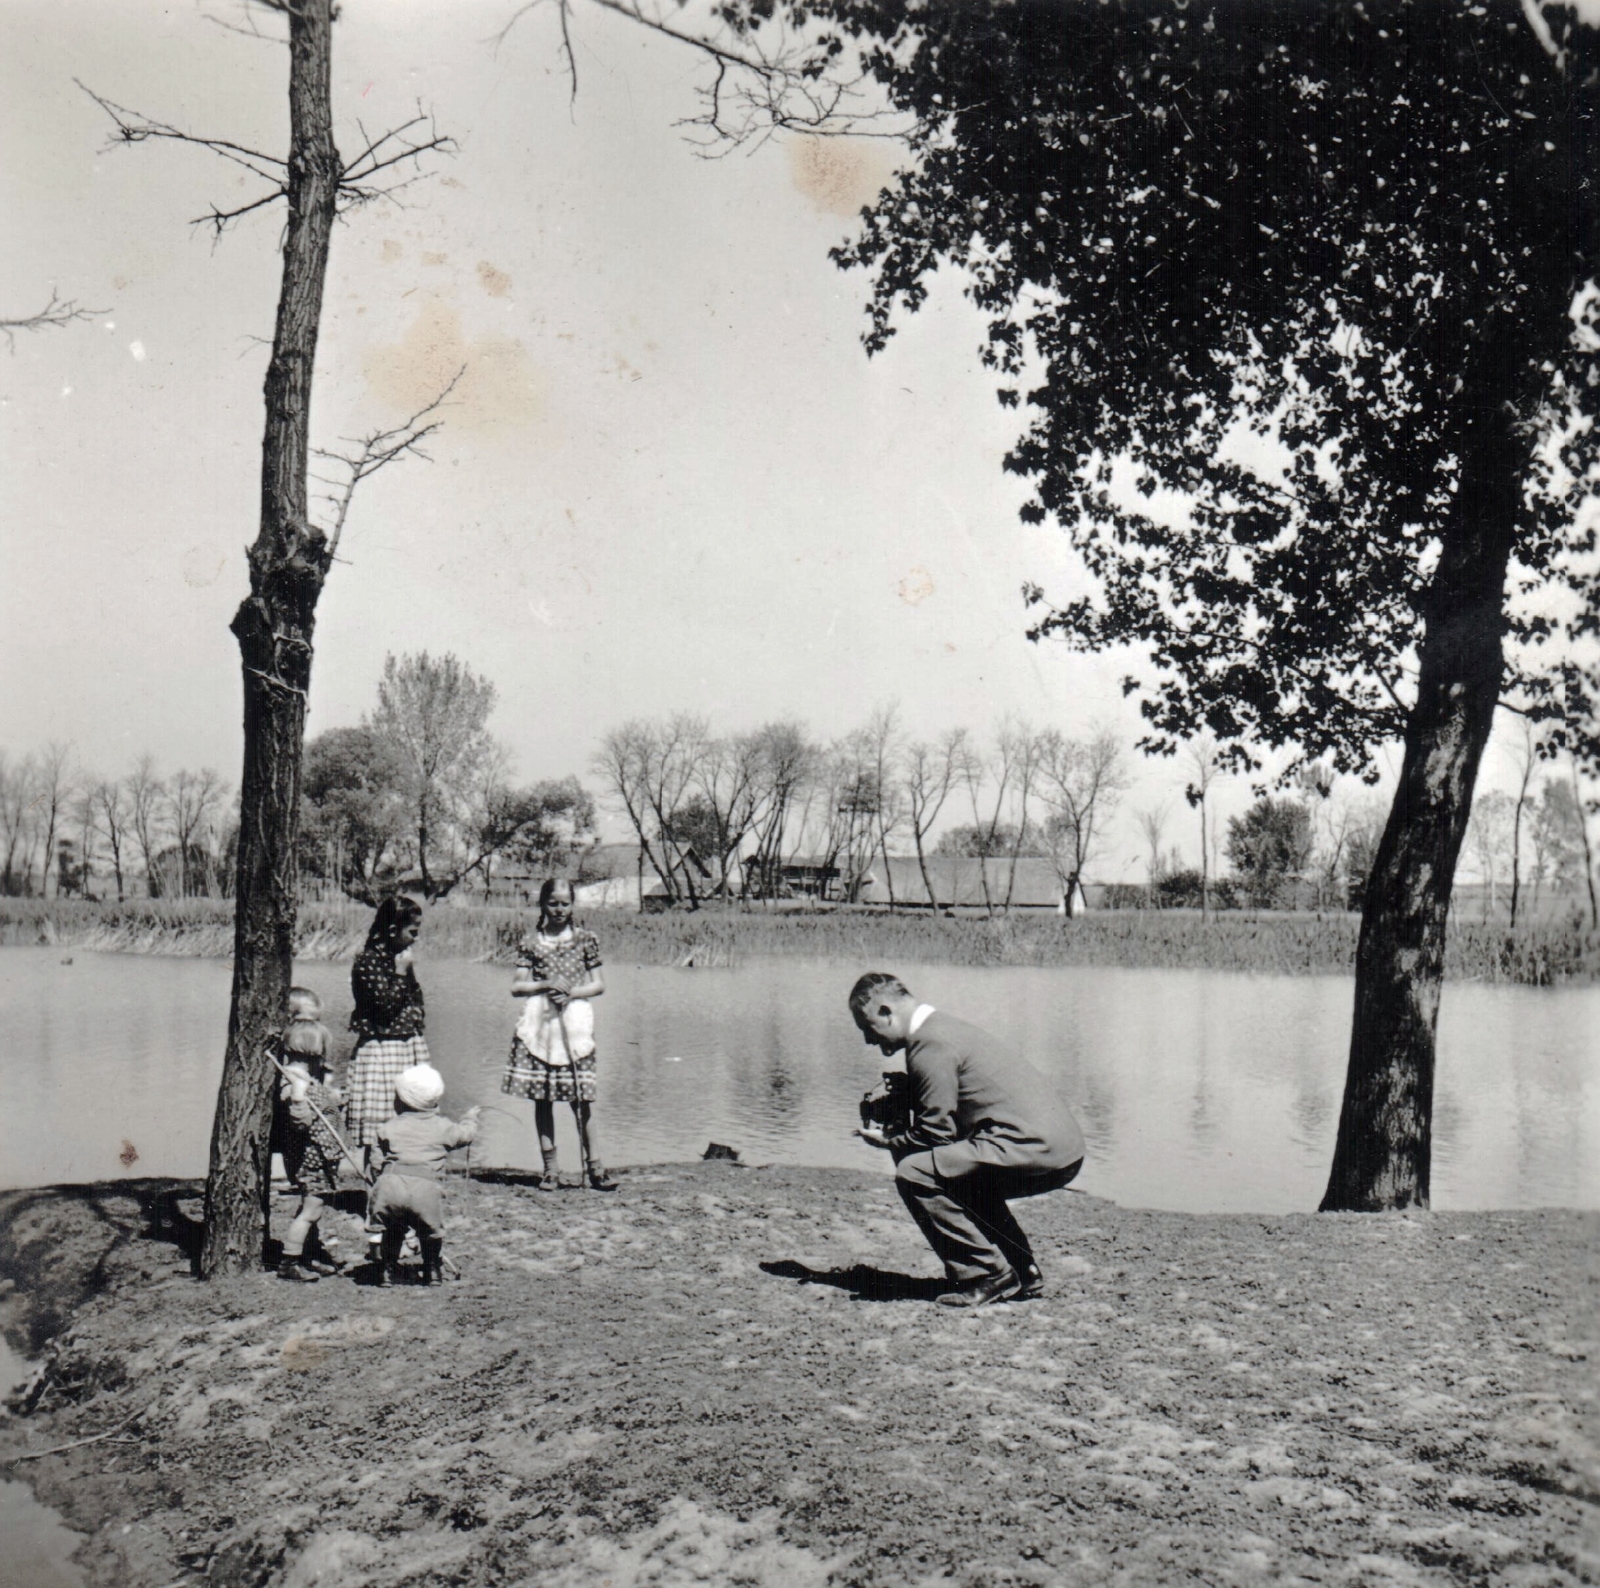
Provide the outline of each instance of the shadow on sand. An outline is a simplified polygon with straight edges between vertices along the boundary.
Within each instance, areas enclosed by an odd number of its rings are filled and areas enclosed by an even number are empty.
[[[855,1300],[879,1302],[908,1301],[930,1301],[949,1288],[949,1281],[941,1276],[917,1277],[858,1263],[847,1268],[817,1270],[795,1260],[762,1261],[759,1266],[766,1274],[807,1284],[825,1285],[849,1291]]]

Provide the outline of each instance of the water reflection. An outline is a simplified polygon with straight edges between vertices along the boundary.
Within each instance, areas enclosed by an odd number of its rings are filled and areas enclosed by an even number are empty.
[[[1264,978],[1194,972],[898,967],[920,994],[1005,1036],[1058,1077],[1090,1141],[1082,1188],[1132,1205],[1271,1212],[1315,1207],[1327,1175],[1344,1069],[1352,987],[1345,978]],[[854,968],[776,959],[725,971],[611,965],[598,1013],[602,1150],[616,1164],[697,1158],[711,1139],[740,1147],[747,1160],[888,1169],[887,1160],[852,1139],[856,1100],[882,1065],[860,1042],[843,1009]],[[202,1171],[226,1021],[229,969],[223,962],[111,956],[0,949],[0,1036],[15,1088],[0,1122],[0,1176],[9,1184]],[[1438,1207],[1600,1206],[1600,989],[1544,990],[1451,986],[1443,999],[1435,1123],[1434,1198]],[[484,1161],[532,1168],[537,1160],[530,1106],[497,1090],[516,1010],[505,968],[424,961],[431,1048],[452,1089],[446,1106],[489,1105],[478,1154]],[[296,973],[324,996],[330,1024],[340,1030],[348,1011],[348,966],[311,964]],[[570,1118],[557,1117],[566,1168],[577,1168]],[[136,1145],[137,1165],[119,1162],[124,1139]]]

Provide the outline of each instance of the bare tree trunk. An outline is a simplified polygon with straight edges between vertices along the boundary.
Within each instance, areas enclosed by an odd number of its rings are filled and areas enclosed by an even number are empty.
[[[1431,1126],[1437,1021],[1450,897],[1481,758],[1489,737],[1502,678],[1503,586],[1518,515],[1526,450],[1497,391],[1486,381],[1478,433],[1471,437],[1428,603],[1416,698],[1407,727],[1399,784],[1366,891],[1358,948],[1352,1039],[1337,1140],[1322,1211],[1370,1211],[1429,1205]]]
[[[1572,780],[1579,835],[1583,852],[1585,881],[1591,910],[1591,927],[1600,930],[1600,904],[1597,900],[1594,861],[1582,791],[1576,759],[1572,764]]]
[[[204,1276],[246,1271],[262,1260],[267,1232],[273,1073],[267,1045],[284,1018],[296,919],[296,859],[304,723],[311,669],[315,608],[329,566],[326,539],[306,518],[311,386],[340,166],[330,123],[331,0],[295,0],[289,6],[291,135],[282,285],[265,393],[261,518],[258,538],[248,554],[251,590],[232,622],[242,659],[244,744],[236,889],[234,974],[227,1046],[212,1135],[200,1268]]]

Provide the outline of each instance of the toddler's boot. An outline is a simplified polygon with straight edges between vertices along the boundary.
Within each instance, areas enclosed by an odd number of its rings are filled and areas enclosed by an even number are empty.
[[[396,1283],[399,1273],[399,1257],[404,1236],[401,1230],[385,1230],[381,1235],[377,1283],[386,1289]]]
[[[442,1238],[437,1236],[421,1238],[422,1265],[421,1282],[426,1285],[436,1284],[445,1282],[442,1255]]]
[[[302,1255],[302,1263],[318,1275],[331,1277],[342,1273],[344,1267],[323,1243],[318,1232],[314,1228]]]

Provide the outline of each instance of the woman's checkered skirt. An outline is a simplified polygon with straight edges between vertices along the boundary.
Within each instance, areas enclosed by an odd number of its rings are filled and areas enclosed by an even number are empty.
[[[347,1079],[346,1118],[354,1146],[375,1145],[382,1128],[394,1114],[395,1082],[402,1072],[415,1065],[431,1062],[425,1037],[419,1035],[406,1038],[366,1039],[359,1044],[352,1058]]]

